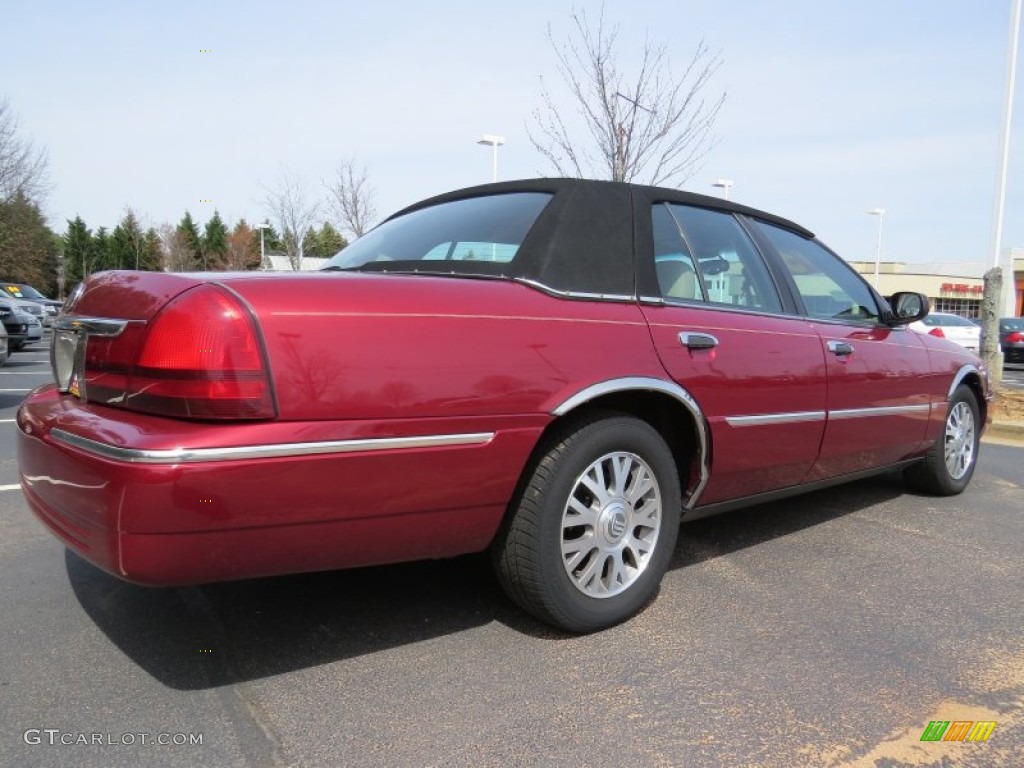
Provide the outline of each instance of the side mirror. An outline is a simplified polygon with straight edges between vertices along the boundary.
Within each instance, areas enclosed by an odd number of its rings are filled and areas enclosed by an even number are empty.
[[[897,292],[890,297],[889,301],[891,309],[888,320],[888,324],[894,326],[905,325],[922,319],[930,313],[930,306],[928,298],[924,294],[913,292]]]

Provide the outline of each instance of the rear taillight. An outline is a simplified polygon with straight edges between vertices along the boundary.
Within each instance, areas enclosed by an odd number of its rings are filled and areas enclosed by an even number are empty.
[[[929,334],[938,338],[945,338],[945,334],[940,327],[933,327],[929,332]]]
[[[131,324],[116,338],[89,337],[85,360],[86,400],[158,415],[200,419],[265,419],[276,415],[265,358],[253,318],[241,301],[221,287],[207,284],[186,291],[168,303],[147,325]]]
[[[1015,331],[1010,333],[1006,338],[1006,342],[1013,343],[1020,343],[1024,342],[1024,332]]]

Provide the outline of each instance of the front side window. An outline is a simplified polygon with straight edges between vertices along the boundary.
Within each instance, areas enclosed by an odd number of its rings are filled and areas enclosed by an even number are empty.
[[[781,312],[781,302],[768,270],[754,244],[731,214],[678,204],[662,205],[674,222],[683,242],[682,251],[696,270],[697,286],[695,294],[684,298],[703,299],[709,302],[770,312]],[[663,297],[674,298],[673,289],[662,284]],[[663,280],[659,269],[659,284]],[[658,227],[657,213],[654,223]]]
[[[779,227],[759,221],[755,223],[776,249],[793,280],[809,316],[820,319],[846,321],[873,324],[879,321],[879,308],[869,288],[851,268],[816,242]]]
[[[495,195],[451,201],[416,210],[385,222],[336,254],[328,263],[328,269],[365,269],[383,271],[433,271],[475,273],[492,273],[495,266],[512,262],[531,227],[551,198],[551,194],[527,192]]]

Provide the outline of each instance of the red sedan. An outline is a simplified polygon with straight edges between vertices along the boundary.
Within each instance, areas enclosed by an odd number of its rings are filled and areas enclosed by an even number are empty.
[[[490,549],[500,581],[514,601],[543,620],[572,631],[591,631],[623,621],[651,600],[672,556],[680,521],[900,468],[915,487],[935,494],[959,494],[972,478],[991,397],[985,370],[977,356],[944,340],[905,329],[929,311],[925,296],[898,293],[889,304],[810,232],[789,221],[732,203],[673,190],[582,180],[535,180],[483,186],[432,198],[400,212],[338,254],[321,274],[108,272],[94,276],[68,301],[54,336],[54,383],[32,392],[18,413],[20,470],[25,495],[38,517],[75,552],[111,574],[146,585],[174,585],[451,556]]]

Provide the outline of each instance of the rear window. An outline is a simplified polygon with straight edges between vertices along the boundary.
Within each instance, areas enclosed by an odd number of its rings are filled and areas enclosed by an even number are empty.
[[[420,209],[387,221],[335,255],[327,265],[327,269],[388,271],[447,272],[495,274],[502,271],[501,265],[513,263],[525,237],[552,196],[546,193],[522,192],[471,198],[443,203]]]
[[[1020,331],[1024,331],[1024,318],[1019,319],[1001,320],[999,324],[1000,330],[1004,332]]]

